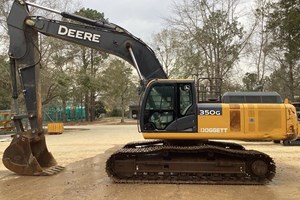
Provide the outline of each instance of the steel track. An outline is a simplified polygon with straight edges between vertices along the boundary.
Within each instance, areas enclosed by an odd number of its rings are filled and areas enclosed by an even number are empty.
[[[106,164],[106,170],[108,175],[112,178],[114,182],[121,183],[166,183],[205,184],[237,184],[248,185],[265,184],[272,180],[275,175],[276,168],[272,158],[265,154],[258,151],[246,150],[240,145],[234,143],[212,142],[208,141],[198,146],[177,146],[172,145],[167,142],[158,140],[158,141],[131,143],[126,145],[118,151],[111,155]],[[205,162],[226,163],[223,167],[218,167],[218,171],[204,170],[187,170],[183,168],[182,170],[174,170],[169,166],[165,169],[161,167],[173,160],[177,162],[185,162],[191,165],[196,164],[207,166]],[[126,170],[123,173],[123,167],[116,167],[120,161]],[[239,165],[240,169],[234,171],[231,166]],[[146,170],[140,169],[140,166],[146,166]],[[187,160],[186,157],[192,157],[192,160]],[[157,157],[162,158],[157,160]],[[198,161],[198,156],[201,161]]]

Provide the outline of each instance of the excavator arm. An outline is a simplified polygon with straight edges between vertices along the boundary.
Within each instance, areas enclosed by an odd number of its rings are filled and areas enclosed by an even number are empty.
[[[8,147],[4,152],[2,161],[6,167],[17,174],[30,175],[52,175],[64,169],[57,165],[56,161],[47,148],[44,133],[42,126],[42,112],[40,74],[40,67],[39,63],[41,59],[39,48],[39,33],[95,49],[115,55],[125,60],[134,66],[137,70],[140,77],[144,83],[152,79],[165,79],[167,77],[162,67],[151,48],[142,41],[124,29],[114,24],[105,22],[100,22],[65,12],[61,12],[47,8],[28,2],[20,0],[15,0],[13,4],[7,21],[10,40],[9,53],[12,72],[19,71],[27,111],[27,115],[20,115],[13,118],[17,131],[17,133]],[[60,21],[49,19],[39,16],[32,16],[29,11],[28,6],[32,6],[62,15],[64,18],[71,19],[73,22]],[[16,84],[16,73],[12,73],[13,96],[14,100],[18,98]],[[24,118],[29,120],[30,126],[30,130],[24,130],[22,123]]]
[[[76,15],[64,12],[53,11],[67,18],[81,23],[72,23],[59,21],[37,16],[31,16],[28,11],[27,7],[28,5],[39,6],[35,4],[27,2],[21,5],[20,1],[15,1],[12,7],[8,20],[8,24],[10,40],[10,53],[15,57],[19,58],[25,56],[28,51],[32,51],[29,46],[33,44],[34,37],[28,30],[28,29],[35,33],[38,32],[53,37],[95,49],[115,55],[125,60],[137,68],[143,80],[149,81],[148,80],[157,78],[164,79],[167,77],[160,63],[151,48],[142,41],[121,27],[111,23],[99,22]]]

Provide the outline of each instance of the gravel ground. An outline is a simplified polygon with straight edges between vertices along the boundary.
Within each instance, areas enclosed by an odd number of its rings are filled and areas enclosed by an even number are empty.
[[[105,163],[110,154],[115,151],[127,142],[144,140],[139,132],[138,134],[136,125],[108,125],[97,124],[93,125],[77,126],[68,127],[64,133],[60,135],[46,135],[46,141],[49,149],[53,154],[59,164],[67,167],[64,171],[54,176],[48,177],[42,177],[20,176],[13,174],[0,163],[0,200],[13,200],[17,199],[28,200],[41,199],[45,200],[52,199],[123,199],[121,200],[148,199],[210,199],[208,200],[220,199],[224,200],[228,199],[271,199],[280,200],[284,199],[293,200],[300,199],[300,147],[286,147],[270,142],[238,142],[244,145],[248,149],[255,149],[269,154],[274,160],[277,166],[277,174],[271,183],[263,186],[243,186],[221,185],[149,184],[117,184],[112,182],[107,176],[105,172]],[[0,156],[10,143],[2,138],[3,142],[0,142]]]

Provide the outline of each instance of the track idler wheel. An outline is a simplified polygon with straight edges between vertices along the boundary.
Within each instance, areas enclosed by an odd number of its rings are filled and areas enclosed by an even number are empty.
[[[30,132],[23,132],[22,135],[18,134],[15,135],[11,143],[4,152],[2,160],[5,167],[10,170],[17,174],[24,175],[53,175],[61,171],[64,167],[57,166],[57,162],[47,148],[44,134],[39,135],[41,136],[32,137]]]
[[[266,163],[262,160],[255,160],[251,165],[252,173],[259,177],[266,177],[267,174],[269,170],[268,167],[267,163]]]

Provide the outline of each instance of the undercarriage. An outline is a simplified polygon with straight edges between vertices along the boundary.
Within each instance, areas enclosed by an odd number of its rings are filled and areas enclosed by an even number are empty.
[[[282,144],[285,146],[300,146],[300,139],[296,139],[298,140],[290,141],[286,140],[282,141]]]
[[[156,141],[130,143],[126,145],[118,151],[113,154],[107,161],[106,170],[108,175],[117,183],[163,183],[214,184],[239,184],[248,185],[265,184],[272,180],[275,175],[275,164],[272,159],[267,155],[258,151],[250,150],[245,150],[243,146],[233,143],[206,141],[199,144],[180,145],[160,140]]]

